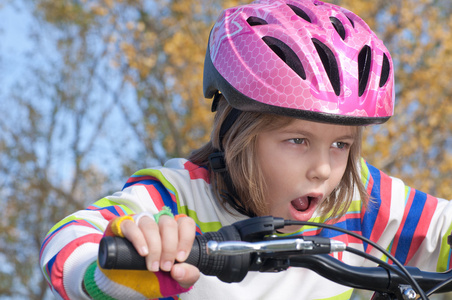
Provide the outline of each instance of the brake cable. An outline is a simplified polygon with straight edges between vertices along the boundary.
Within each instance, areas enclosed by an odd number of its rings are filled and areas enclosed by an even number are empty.
[[[394,264],[398,266],[405,276],[405,277],[415,291],[418,293],[422,300],[428,300],[427,296],[413,277],[403,265],[392,255],[382,247],[369,239],[364,237],[349,230],[341,228],[326,224],[320,223],[301,221],[289,220],[285,220],[285,226],[297,225],[300,226],[310,226],[319,227],[341,232],[361,240],[369,244],[389,258]]]

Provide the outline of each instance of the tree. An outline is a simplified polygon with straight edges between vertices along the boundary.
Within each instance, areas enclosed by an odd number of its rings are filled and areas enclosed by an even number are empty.
[[[47,231],[65,215],[83,207],[89,202],[106,192],[106,173],[101,171],[92,158],[101,148],[102,130],[112,110],[112,105],[99,105],[100,86],[95,82],[95,74],[99,53],[98,48],[90,48],[82,32],[76,39],[70,26],[61,29],[66,33],[65,38],[59,40],[58,49],[50,54],[43,49],[53,46],[42,42],[42,38],[49,37],[45,33],[52,34],[46,24],[40,23],[37,18],[33,23],[40,31],[33,32],[36,52],[29,53],[27,57],[29,63],[23,75],[9,91],[7,95],[3,93],[0,108],[2,117],[0,121],[0,195],[2,207],[0,229],[0,259],[2,266],[0,270],[0,295],[9,296],[15,299],[44,299],[50,295],[47,285],[38,266],[38,255],[40,246]],[[72,51],[78,43],[86,45],[83,52]]]

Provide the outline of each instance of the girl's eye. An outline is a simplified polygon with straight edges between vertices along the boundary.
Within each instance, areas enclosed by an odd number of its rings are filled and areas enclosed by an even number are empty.
[[[302,144],[306,142],[307,141],[303,138],[292,138],[294,139],[290,139],[289,141],[295,144]]]
[[[350,145],[348,143],[340,142],[335,142],[334,144],[333,142],[333,147],[340,149],[348,149]]]

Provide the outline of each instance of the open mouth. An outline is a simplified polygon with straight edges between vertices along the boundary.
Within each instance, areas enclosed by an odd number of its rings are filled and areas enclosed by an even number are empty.
[[[301,212],[308,210],[311,206],[317,206],[317,205],[321,198],[321,196],[303,196],[291,201],[292,206],[298,211],[302,211]]]
[[[290,202],[290,208],[291,214],[294,219],[302,221],[306,221],[310,219],[314,213],[322,197],[321,195],[316,195],[314,196],[303,196],[295,199]]]
[[[309,208],[312,197],[301,197],[291,201],[292,206],[298,211],[305,211]]]

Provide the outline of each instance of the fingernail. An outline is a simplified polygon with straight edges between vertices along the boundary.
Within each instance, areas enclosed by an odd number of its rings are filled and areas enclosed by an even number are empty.
[[[162,266],[162,270],[166,271],[170,271],[172,266],[172,262],[168,261],[167,261],[165,262],[164,262]]]
[[[158,272],[159,270],[159,263],[160,262],[156,261],[151,264],[151,268],[150,271],[154,272]]]
[[[185,273],[185,269],[179,266],[176,266],[175,264],[174,273],[174,278],[177,279],[182,279],[184,277]]]
[[[141,256],[145,256],[149,254],[148,247],[144,246],[140,248],[140,254]]]
[[[178,252],[177,256],[177,260],[180,261],[180,262],[185,260],[186,256],[186,252],[185,251],[182,251]]]

